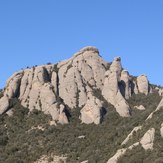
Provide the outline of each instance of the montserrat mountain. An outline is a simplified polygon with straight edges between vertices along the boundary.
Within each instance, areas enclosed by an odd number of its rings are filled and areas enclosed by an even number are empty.
[[[48,122],[50,126],[53,125],[60,130],[60,126],[64,132],[66,124],[71,127],[75,135],[70,145],[69,143],[69,150],[62,145],[64,153],[59,150],[59,146],[55,145],[52,153],[55,155],[53,159],[57,158],[65,162],[86,163],[104,162],[113,163],[133,162],[134,152],[143,151],[145,155],[141,158],[145,163],[155,162],[155,157],[159,152],[159,156],[156,161],[160,163],[163,159],[163,145],[162,141],[163,137],[163,121],[162,117],[163,99],[163,88],[149,83],[147,76],[143,74],[137,77],[132,75],[122,67],[121,58],[116,56],[111,62],[107,62],[100,56],[99,51],[96,47],[89,46],[82,49],[73,55],[70,59],[54,64],[43,65],[25,69],[15,73],[7,80],[5,88],[2,90],[0,98],[0,111],[1,117],[6,116],[12,118],[15,112],[13,102],[16,98],[20,105],[29,110],[27,119],[35,109],[51,117]],[[35,160],[35,163],[48,162],[49,158],[53,157],[51,153],[50,157],[47,153],[50,147],[44,144],[45,152],[40,144],[39,150],[43,152],[24,162],[31,162]],[[53,139],[48,135],[52,134],[50,127],[46,129],[39,126],[30,126],[26,132],[26,137],[32,130],[40,130],[42,135],[45,129],[48,139],[44,134],[43,138],[47,141]],[[74,112],[78,112],[76,120],[71,121]],[[74,152],[74,146],[70,147],[75,141],[77,145]],[[55,140],[59,142],[59,136],[55,136]],[[97,149],[95,150],[97,141],[101,142],[100,146],[97,142]],[[79,146],[84,146],[85,148],[78,150]],[[66,130],[66,134],[73,134]],[[130,161],[125,157],[132,157]],[[92,129],[96,127],[97,133]],[[148,153],[145,154],[149,150],[154,152]],[[62,134],[62,131],[58,133],[56,129],[56,133]],[[88,126],[93,125],[91,129]],[[85,135],[79,135],[83,132]],[[82,142],[78,143],[81,138]],[[83,129],[79,130],[80,126]],[[60,155],[65,157],[55,156]],[[57,161],[50,161],[58,163]],[[90,151],[92,149],[92,155]],[[6,139],[9,140],[8,136]]]
[[[63,124],[68,123],[68,118],[66,114],[70,109],[74,109],[77,107],[81,107],[81,114],[80,118],[82,122],[87,124],[92,123],[98,124],[101,122],[103,115],[102,109],[103,107],[102,102],[97,99],[93,94],[93,89],[99,89],[105,99],[114,106],[116,110],[120,116],[125,117],[131,116],[130,113],[130,107],[126,100],[127,99],[132,96],[133,93],[137,94],[138,92],[143,93],[147,96],[151,89],[147,78],[144,74],[134,79],[127,70],[123,70],[120,57],[115,58],[112,63],[108,63],[104,61],[101,57],[97,48],[93,47],[85,47],[68,60],[61,62],[57,64],[44,65],[30,68],[24,70],[16,73],[8,80],[6,86],[4,90],[3,96],[0,100],[0,113],[2,114],[10,110],[9,105],[10,99],[14,98],[18,98],[23,106],[27,107],[31,110],[36,109],[41,110],[45,113],[51,115],[54,121],[58,122]]]

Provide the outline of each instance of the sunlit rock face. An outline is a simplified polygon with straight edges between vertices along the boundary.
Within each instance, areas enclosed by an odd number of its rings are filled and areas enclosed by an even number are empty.
[[[149,83],[147,77],[143,75],[136,78],[136,80],[131,77],[128,71],[122,68],[121,58],[116,56],[111,64],[103,60],[99,53],[99,50],[95,47],[89,46],[80,50],[76,53],[70,59],[60,62],[57,64],[49,64],[45,65],[37,66],[23,70],[14,74],[8,80],[5,88],[3,92],[3,95],[0,99],[0,114],[4,113],[10,109],[10,100],[14,98],[19,99],[22,105],[27,108],[31,111],[35,109],[43,111],[46,114],[51,114],[52,120],[56,123],[67,124],[69,119],[68,115],[72,109],[80,108],[80,118],[82,123],[92,123],[99,124],[103,118],[102,107],[103,109],[102,102],[93,94],[94,90],[98,90],[108,103],[113,105],[120,116],[125,117],[130,116],[130,107],[126,100],[130,98],[132,94],[143,93],[147,95],[149,92]]]
[[[145,93],[143,94],[148,95],[149,91],[149,84],[147,76],[143,75],[142,75],[138,77],[137,76],[137,81],[138,89],[140,93]]]
[[[155,130],[156,129],[152,128],[150,129],[145,133],[140,142],[143,148],[146,150],[150,149],[151,151],[153,149],[153,145],[155,136]]]

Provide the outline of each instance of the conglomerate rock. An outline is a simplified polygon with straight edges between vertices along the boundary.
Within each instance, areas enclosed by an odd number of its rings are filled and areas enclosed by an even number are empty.
[[[141,76],[137,78],[137,80],[131,78],[127,70],[122,69],[121,61],[121,57],[115,57],[111,65],[105,62],[101,57],[97,48],[89,46],[82,49],[78,52],[74,54],[72,58],[58,63],[59,64],[50,64],[39,66],[35,66],[31,68],[26,69],[16,73],[9,78],[6,84],[6,86],[3,92],[3,95],[0,99],[0,114],[4,113],[10,109],[10,100],[17,97],[23,106],[29,108],[30,112],[35,109],[43,111],[43,112],[52,116],[53,121],[64,124],[64,123],[68,123],[68,118],[66,113],[71,111],[68,109],[76,109],[76,107],[82,108],[81,113],[81,121],[84,123],[91,123],[100,124],[103,115],[101,111],[102,105],[101,107],[102,102],[96,97],[92,94],[90,95],[93,91],[98,89],[102,94],[106,101],[113,105],[120,116],[126,117],[130,116],[130,109],[129,105],[126,100],[130,98],[134,92],[136,95],[138,92],[143,93],[147,95],[149,92],[149,84],[146,76]]]

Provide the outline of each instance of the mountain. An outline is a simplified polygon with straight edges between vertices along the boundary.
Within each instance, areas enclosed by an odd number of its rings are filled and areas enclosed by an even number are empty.
[[[83,162],[98,163],[109,162],[107,163],[146,162],[151,163],[155,162],[159,163],[163,162],[163,97],[163,88],[150,84],[146,75],[141,75],[137,77],[130,75],[128,71],[122,68],[121,57],[115,57],[113,61],[108,63],[102,59],[97,48],[93,47],[85,47],[75,54],[70,59],[54,64],[48,63],[47,65],[37,66],[23,70],[14,74],[8,79],[5,87],[0,93],[0,151],[0,162],[14,163],[21,162],[25,163],[32,162],[65,162],[72,163]]]

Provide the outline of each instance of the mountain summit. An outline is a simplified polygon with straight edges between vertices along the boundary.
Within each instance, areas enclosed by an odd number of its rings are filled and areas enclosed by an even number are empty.
[[[146,75],[141,75],[137,77],[130,75],[128,71],[122,68],[121,59],[120,57],[115,57],[113,61],[109,63],[103,60],[99,54],[99,50],[95,47],[90,46],[82,49],[67,60],[54,64],[49,64],[40,66],[36,66],[17,72],[9,78],[4,89],[1,93],[0,104],[0,113],[2,116],[7,114],[12,118],[14,115],[14,106],[13,102],[16,98],[24,108],[29,108],[29,114],[36,110],[51,116],[50,124],[58,125],[61,124],[66,124],[71,125],[71,121],[74,112],[79,112],[78,117],[77,117],[80,123],[76,122],[76,125],[86,124],[94,124],[99,125],[107,122],[105,120],[113,115],[110,110],[114,110],[118,113],[117,117],[124,119],[134,119],[135,114],[134,110],[138,110],[144,114],[145,119],[141,119],[141,122],[150,120],[163,106],[163,101],[161,101],[159,105],[158,101],[161,99],[162,89],[150,84]],[[150,126],[142,138],[136,142],[117,151],[113,150],[111,154],[116,153],[114,156],[110,154],[108,163],[114,163],[128,151],[133,149],[135,147],[141,145],[145,150],[149,149],[152,150],[155,137],[155,128]],[[124,147],[131,138],[133,134],[142,129],[143,124],[140,126],[134,125],[128,129],[132,132],[130,134],[127,130],[126,140],[122,144]],[[148,103],[153,102],[152,100],[143,104],[136,100],[140,95],[144,100],[153,97],[153,100],[157,97],[157,100],[154,101],[158,107],[156,108],[148,109],[149,105],[145,105]],[[163,135],[162,126],[159,126],[161,135]],[[117,149],[122,148],[117,145]],[[67,152],[62,154],[68,154]]]

